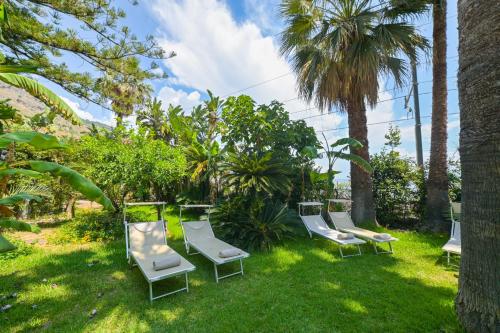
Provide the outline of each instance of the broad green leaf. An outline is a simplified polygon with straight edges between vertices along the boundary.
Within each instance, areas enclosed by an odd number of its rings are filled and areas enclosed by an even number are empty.
[[[311,158],[315,158],[318,156],[318,152],[316,147],[312,146],[306,146],[301,150],[301,154],[307,157]]]
[[[34,200],[38,202],[42,200],[39,196],[32,195],[27,193],[19,193],[17,194],[5,197],[0,199],[0,205],[10,206],[22,201],[27,200]]]
[[[106,210],[114,210],[112,203],[108,197],[94,184],[89,180],[77,172],[67,167],[52,162],[40,161],[28,161],[32,169],[38,172],[47,173],[61,177],[67,181],[74,189],[82,194],[90,200],[100,203]]]
[[[28,223],[14,219],[8,218],[0,218],[0,228],[2,228],[20,231],[28,231],[37,233],[40,232],[40,228],[38,226],[32,225]]]
[[[351,154],[341,153],[339,153],[335,155],[342,159],[347,160],[352,162],[362,169],[366,172],[368,173],[372,173],[373,172],[373,168],[372,167],[366,160],[361,157],[357,155]]]
[[[37,68],[35,66],[23,65],[13,65],[3,64],[1,65],[0,66],[0,73],[32,73],[36,72]]]
[[[13,73],[0,73],[0,80],[8,84],[24,90],[41,101],[46,105],[54,112],[75,124],[80,124],[80,120],[68,104],[56,94],[35,80],[24,76]]]
[[[14,168],[15,169],[8,169],[0,170],[0,178],[4,177],[8,175],[24,175],[34,177],[40,177],[41,175],[40,173],[32,170],[30,170]]]
[[[358,149],[363,147],[362,143],[357,140],[353,138],[342,138],[331,144],[331,147],[334,147],[332,148],[339,146],[347,145],[352,147]]]
[[[36,149],[41,150],[63,148],[65,147],[56,137],[51,135],[28,131],[21,132],[17,132],[7,133],[0,136],[0,148],[5,148],[11,143],[25,143],[30,145]]]
[[[5,252],[7,252],[16,249],[16,246],[14,245],[5,238],[0,234],[0,253]]]

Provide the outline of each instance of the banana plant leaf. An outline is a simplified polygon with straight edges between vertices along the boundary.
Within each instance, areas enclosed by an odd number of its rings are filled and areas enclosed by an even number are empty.
[[[32,170],[43,173],[49,173],[54,176],[58,176],[66,180],[74,189],[82,194],[90,200],[100,203],[106,210],[114,210],[114,207],[110,199],[94,184],[89,180],[70,168],[52,162],[40,161],[29,161],[29,164]]]
[[[33,232],[37,233],[41,231],[39,227],[25,222],[10,218],[0,218],[0,228],[4,229],[8,229],[20,231],[26,231]]]
[[[13,205],[19,202],[26,200],[34,200],[38,202],[39,202],[43,199],[42,198],[38,196],[29,194],[27,193],[19,193],[17,194],[5,197],[0,199],[0,205],[9,206]]]
[[[37,67],[28,65],[17,65],[5,64],[1,64],[0,67],[0,73],[35,73],[37,69]]]
[[[353,162],[355,164],[366,172],[369,173],[373,173],[373,169],[371,165],[365,160],[361,157],[357,155],[353,154],[340,153],[336,153],[336,157]]]
[[[5,252],[7,252],[16,249],[16,246],[14,245],[5,238],[0,234],[0,253]]]
[[[54,112],[76,125],[81,123],[80,119],[66,102],[56,94],[35,80],[24,76],[13,73],[0,73],[0,80],[10,85],[24,90],[41,101]]]
[[[30,145],[38,150],[42,150],[63,148],[67,147],[62,143],[54,136],[31,131],[19,131],[0,135],[0,148],[6,148],[9,144],[14,143],[25,143]]]
[[[41,175],[40,173],[32,170],[23,169],[19,168],[15,168],[13,169],[8,169],[0,170],[0,178],[2,178],[6,176],[15,175],[23,175],[33,177],[40,177]]]
[[[358,149],[363,147],[363,144],[357,140],[356,139],[347,137],[348,138],[342,138],[331,144],[331,147],[334,148],[338,146],[342,146],[345,145],[350,146],[354,148]]]

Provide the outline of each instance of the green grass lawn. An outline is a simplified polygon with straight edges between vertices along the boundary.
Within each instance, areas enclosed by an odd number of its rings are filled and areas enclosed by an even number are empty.
[[[454,311],[453,301],[457,290],[457,271],[447,268],[440,247],[446,241],[445,236],[426,235],[413,232],[390,232],[401,240],[395,243],[395,255],[374,255],[372,247],[363,246],[363,256],[341,259],[336,246],[327,240],[306,238],[305,234],[276,247],[270,253],[253,253],[245,262],[245,277],[237,276],[215,283],[212,263],[197,254],[188,258],[196,267],[196,271],[190,274],[190,292],[177,294],[149,303],[147,283],[137,267],[131,268],[126,262],[124,241],[101,243],[55,245],[42,248],[36,246],[30,255],[0,261],[0,305],[13,304],[12,308],[0,314],[0,332],[14,332],[40,330],[64,332],[270,332],[455,332],[460,330]],[[180,227],[174,213],[168,215],[169,225],[169,245],[185,256]],[[168,281],[157,284],[160,291],[181,285],[181,281]],[[18,298],[1,300],[1,295],[8,295],[14,292],[18,293]],[[98,313],[92,318],[88,317],[94,308]]]

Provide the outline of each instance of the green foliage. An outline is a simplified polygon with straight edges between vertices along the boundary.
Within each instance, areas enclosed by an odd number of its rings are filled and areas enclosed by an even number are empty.
[[[15,219],[9,218],[0,218],[0,230],[4,229],[11,230],[26,231],[33,232],[37,233],[40,232],[40,228],[38,226],[21,221]]]
[[[122,132],[118,130],[109,136],[103,135],[83,137],[76,148],[76,160],[85,165],[84,174],[94,181],[98,186],[104,189],[105,193],[109,196],[116,206],[120,205],[124,198],[128,195],[141,200],[150,198],[163,199],[174,191],[176,187],[186,174],[187,162],[182,149],[170,146],[162,141],[153,139],[144,133]]]
[[[68,104],[56,94],[38,82],[30,78],[20,75],[12,73],[0,73],[0,80],[7,84],[24,90],[48,106],[51,111],[69,120],[74,124],[80,124],[80,120]],[[1,64],[0,68],[4,66]]]
[[[225,172],[225,178],[230,189],[234,189],[236,193],[248,195],[265,194],[272,196],[276,193],[287,194],[290,189],[291,185],[286,166],[280,161],[273,158],[273,154],[269,152],[260,156],[255,153],[245,154],[247,153],[229,153],[222,167]]]
[[[297,121],[290,120],[288,113],[284,109],[281,103],[274,101],[267,105],[258,105],[248,96],[242,95],[238,97],[229,97],[224,104],[221,117],[223,121],[222,128],[222,142],[228,145],[228,150],[238,149],[240,151],[258,152],[259,153],[271,150],[277,158],[287,158],[294,157],[301,153],[307,147],[318,147],[318,142],[313,128],[307,126],[303,120]]]
[[[371,164],[374,168],[373,179],[374,198],[376,207],[378,222],[384,225],[396,225],[409,227],[409,222],[415,221],[420,219],[423,207],[424,183],[423,171],[419,169],[414,160],[400,156],[399,152],[382,150],[384,151],[371,156]]]
[[[322,174],[316,175],[311,180],[317,184],[321,184],[325,182],[326,194],[326,199],[329,199],[333,198],[334,186],[334,176],[340,172],[333,170],[333,168],[336,162],[339,159],[345,160],[355,164],[367,173],[372,173],[373,169],[369,162],[364,159],[360,156],[353,153],[346,153],[347,149],[355,150],[363,147],[362,143],[353,138],[342,138],[329,145],[325,135],[323,134],[325,144],[323,146],[324,155],[328,161],[328,168],[326,174],[326,180]]]
[[[274,244],[292,236],[294,232],[293,225],[296,220],[296,216],[288,209],[287,205],[269,200],[264,200],[257,198],[254,200],[248,197],[237,196],[220,204],[212,215],[215,227],[219,234],[225,239],[246,249],[269,250]]]
[[[74,170],[56,163],[43,161],[29,161],[30,167],[34,170],[41,173],[49,173],[55,177],[60,177],[66,181],[70,186],[90,200],[100,203],[106,210],[114,210],[112,203],[109,199],[97,186]]]
[[[33,247],[25,242],[23,241],[12,238],[7,239],[0,234],[0,263],[3,264],[10,260],[29,255],[33,252]]]
[[[88,212],[79,212],[74,219],[71,220],[61,226],[56,235],[51,241],[55,243],[77,242],[108,241],[123,238],[123,224],[120,217],[114,213],[90,211]]]
[[[23,192],[11,194],[7,192],[9,177],[18,176],[41,177],[42,173],[49,173],[67,181],[69,185],[85,196],[98,201],[107,209],[113,208],[109,200],[100,189],[78,173],[71,169],[52,162],[42,161],[20,161],[15,159],[16,144],[21,144],[36,150],[46,150],[60,148],[64,148],[57,138],[51,135],[30,131],[21,131],[5,133],[5,125],[10,126],[9,121],[15,120],[16,114],[15,109],[2,107],[2,125],[0,133],[0,148],[8,148],[5,160],[0,166],[0,196],[0,229],[11,229],[35,231],[38,230],[27,223],[10,218],[15,214],[10,207],[20,202],[41,201],[41,197]],[[46,104],[54,113],[77,122],[78,118],[67,104],[58,96],[34,80],[14,73],[20,72],[31,71],[31,67],[21,66],[0,65],[0,79],[8,84],[25,90]],[[28,165],[31,169],[22,168]]]
[[[456,160],[450,159],[448,163],[449,197],[451,202],[461,202],[461,165],[460,160]]]

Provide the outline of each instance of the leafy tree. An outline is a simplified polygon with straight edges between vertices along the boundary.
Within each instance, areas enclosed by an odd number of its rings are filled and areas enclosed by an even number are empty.
[[[86,0],[68,1],[50,0],[46,1],[26,0],[7,0],[2,2],[8,19],[0,20],[0,27],[3,37],[0,41],[0,49],[13,64],[33,65],[39,68],[36,74],[57,84],[70,93],[90,102],[95,103],[106,109],[110,109],[117,113],[119,122],[123,115],[129,114],[144,102],[150,88],[143,81],[157,77],[152,71],[159,66],[153,60],[175,55],[166,55],[151,36],[147,36],[144,41],[139,40],[127,27],[119,23],[126,16],[123,10],[114,6],[112,1],[104,0]],[[69,67],[67,62],[81,61],[84,67],[74,68]],[[141,69],[141,61],[148,64],[146,69]],[[111,107],[107,104],[112,101]]]
[[[416,59],[416,48],[426,49],[428,43],[413,27],[402,20],[400,16],[385,15],[387,7],[372,6],[371,1],[365,0],[316,1],[284,0],[280,10],[287,23],[282,36],[281,52],[285,55],[290,55],[294,70],[297,74],[299,95],[308,101],[314,101],[321,110],[330,110],[333,106],[347,112],[349,125],[349,136],[362,143],[363,148],[354,148],[350,151],[369,161],[365,100],[373,107],[377,102],[380,74],[392,75],[397,86],[401,86],[407,73],[407,64],[398,56],[408,54],[412,59]],[[355,221],[374,220],[375,214],[373,203],[372,182],[370,175],[351,162],[352,197],[354,201],[352,213]]]
[[[377,212],[377,221],[384,225],[388,225],[408,227],[412,226],[407,222],[411,221],[415,222],[422,217],[423,199],[425,194],[423,181],[422,170],[418,167],[413,159],[402,157],[398,151],[382,149],[382,151],[371,156],[371,164],[374,170],[373,174],[374,186],[374,196]]]
[[[174,197],[176,187],[186,174],[187,163],[182,148],[169,146],[163,141],[153,139],[142,131],[136,132],[118,129],[109,135],[86,136],[82,138],[80,143],[75,152],[75,159],[85,164],[85,174],[103,189],[113,201],[114,206],[119,207],[123,200],[128,196],[143,200],[154,197],[159,200]]]

